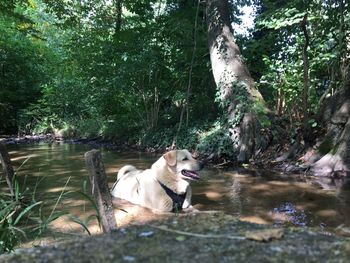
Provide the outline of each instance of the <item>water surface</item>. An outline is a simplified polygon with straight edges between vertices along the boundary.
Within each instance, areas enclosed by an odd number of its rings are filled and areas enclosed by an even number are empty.
[[[291,225],[301,227],[316,227],[322,230],[331,230],[341,225],[350,226],[350,188],[343,184],[337,186],[332,182],[320,183],[313,178],[302,175],[293,175],[277,174],[269,171],[239,172],[232,170],[210,169],[206,168],[201,172],[202,180],[192,183],[193,193],[193,205],[200,210],[218,210],[238,217],[242,220],[258,223],[281,225]],[[35,191],[37,200],[44,200],[46,204],[44,213],[50,214],[52,210],[59,211],[66,211],[84,220],[95,212],[89,202],[76,192],[84,190],[85,183],[88,179],[83,156],[86,151],[90,150],[92,146],[77,144],[41,143],[39,144],[31,144],[9,145],[8,149],[15,168],[21,181],[25,183],[31,192]],[[101,149],[109,184],[111,187],[116,178],[117,171],[125,164],[132,164],[141,169],[147,169],[160,155],[132,152],[119,152],[105,149]],[[148,210],[119,201],[114,199],[115,206],[124,210],[116,209],[117,222],[120,226],[139,221],[155,220],[162,215],[155,215]],[[54,222],[53,227],[64,230],[74,231],[81,228],[66,216]],[[97,229],[96,222],[92,221],[90,225],[92,229]],[[66,193],[61,198],[57,201],[62,192]]]

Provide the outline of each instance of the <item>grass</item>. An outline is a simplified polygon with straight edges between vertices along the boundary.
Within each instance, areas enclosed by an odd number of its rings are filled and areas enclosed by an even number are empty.
[[[6,193],[0,193],[0,254],[12,251],[22,240],[26,238],[27,232],[25,231],[27,222],[30,218],[31,213],[36,209],[44,203],[41,201],[27,203],[25,196],[27,191],[22,192],[18,183],[16,176],[14,176],[13,180],[14,196]]]
[[[26,185],[26,177],[24,178],[24,182],[20,185],[17,178],[18,169],[13,178],[13,185],[14,195],[2,192],[0,194],[0,254],[11,252],[25,240],[26,240],[28,235],[38,238],[48,229],[50,223],[62,216],[67,214],[67,212],[61,211],[57,211],[57,206],[63,197],[67,186],[70,180],[70,177],[67,181],[63,189],[57,199],[51,213],[47,216],[42,212],[45,202],[36,200],[36,193],[38,185],[43,179],[38,180],[32,192]],[[21,168],[24,163],[22,163]]]
[[[27,185],[27,176],[24,176],[20,184],[17,176],[20,170],[27,162],[29,159],[28,157],[19,167],[15,172],[13,179],[13,187],[14,195],[10,195],[10,191],[0,191],[0,254],[12,252],[15,248],[19,246],[30,237],[30,239],[36,240],[41,238],[49,228],[50,224],[57,219],[63,216],[67,216],[73,222],[78,224],[91,236],[88,226],[92,220],[96,220],[101,229],[99,212],[97,206],[93,198],[88,193],[86,180],[84,181],[82,191],[66,191],[68,185],[70,181],[71,177],[68,178],[63,188],[57,198],[52,209],[49,213],[43,209],[48,204],[43,200],[37,200],[37,190],[39,185],[46,177],[38,178],[31,190]],[[87,217],[85,220],[81,219],[64,211],[59,211],[58,206],[67,194],[77,194],[94,208],[96,213]],[[5,185],[5,181],[0,181],[0,185]]]
[[[90,235],[91,235],[91,233],[88,228],[89,223],[93,220],[97,220],[98,225],[101,230],[101,220],[98,208],[96,203],[94,199],[88,194],[87,193],[87,182],[88,181],[84,180],[83,185],[83,190],[81,191],[71,191],[66,193],[69,194],[76,194],[80,196],[84,200],[92,206],[96,214],[91,215],[89,216],[84,220],[81,219],[73,215],[69,215],[70,220],[78,224]]]

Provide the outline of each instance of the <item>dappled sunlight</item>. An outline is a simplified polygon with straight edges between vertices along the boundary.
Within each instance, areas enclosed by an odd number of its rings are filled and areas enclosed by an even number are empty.
[[[207,192],[205,194],[207,198],[211,200],[218,201],[222,199],[223,197],[223,195],[217,192],[211,191]]]
[[[41,155],[37,154],[31,154],[24,156],[20,156],[12,158],[10,159],[14,162],[19,161],[24,161],[31,158],[39,157]],[[12,154],[10,153],[9,153],[10,155]]]
[[[320,207],[319,206],[318,202],[313,202],[309,200],[310,201],[302,201],[298,202],[298,203],[295,207],[300,210],[316,210]]]
[[[291,183],[279,181],[270,181],[268,184],[272,186],[276,186],[283,187],[287,186]]]
[[[50,189],[45,192],[47,193],[61,193],[63,191],[73,191],[76,189],[73,187],[67,187],[61,186],[63,187],[56,187],[50,188]]]
[[[258,224],[270,224],[271,222],[271,220],[265,220],[265,219],[258,216],[241,216],[240,219],[241,221],[253,223]]]
[[[68,216],[62,216],[50,223],[50,229],[55,232],[63,234],[76,235],[87,235],[82,226],[72,220],[71,215],[75,216],[84,222],[92,215],[97,213],[94,209],[92,204],[77,192],[83,192],[84,182],[87,182],[87,191],[90,191],[89,185],[88,174],[85,166],[84,153],[93,147],[84,145],[64,144],[48,144],[42,143],[31,145],[27,144],[19,145],[9,145],[11,159],[15,170],[19,168],[18,175],[19,182],[26,185],[23,188],[28,188],[30,193],[35,190],[35,199],[45,202],[42,210],[44,217],[48,217],[51,213],[66,212]],[[118,170],[126,164],[132,164],[141,169],[149,168],[158,156],[153,154],[125,153],[119,153],[108,151],[101,149],[104,164],[110,188],[115,181]],[[144,208],[123,203],[116,203],[115,213],[118,226],[124,226],[135,223],[144,223],[151,220],[156,220],[162,217],[161,215],[156,215],[149,210]],[[88,224],[89,231],[93,234],[101,233],[96,220],[91,220]]]
[[[270,186],[271,185],[265,184],[256,184],[258,185],[253,185],[252,188],[252,190],[259,191],[267,191],[271,189]]]
[[[70,215],[63,216],[53,221],[50,225],[50,229],[51,231],[65,235],[82,236],[87,236],[88,234],[81,225],[77,223],[72,220],[71,215],[72,215],[78,218],[83,222],[87,223],[88,229],[91,235],[101,234],[101,231],[95,218],[89,222],[86,222],[86,219],[97,213],[91,209],[86,210],[83,212],[81,208],[84,205],[81,201],[80,204],[74,203],[74,208],[70,202],[65,202],[65,206],[66,205],[70,206]],[[157,214],[146,208],[141,207],[130,203],[121,199],[113,198],[113,203],[115,207],[114,212],[118,228],[129,226],[128,225],[140,224],[144,224],[160,220],[169,217],[175,217],[178,215],[169,213],[161,214]],[[46,243],[51,242],[46,240]]]
[[[63,216],[50,223],[50,227],[54,230],[64,232],[68,232],[78,234],[84,234],[84,230],[82,226],[77,223],[73,221],[67,216]],[[96,228],[92,227],[91,226],[91,230],[89,227],[89,232],[90,231]],[[99,232],[95,230],[95,234],[97,234]],[[98,226],[96,221],[96,226]]]
[[[236,216],[241,220],[261,224],[268,224],[323,227],[334,228],[341,224],[350,225],[349,191],[344,188],[329,188],[325,190],[311,178],[281,174],[275,174],[269,171],[252,172],[224,171],[217,169],[204,169],[201,173],[201,180],[192,183],[193,196],[192,203],[195,208],[201,211],[223,211],[228,214]],[[18,177],[32,192],[35,187],[35,199],[44,201],[43,213],[48,215],[54,212],[68,212],[67,216],[61,217],[50,224],[50,228],[57,232],[80,235],[87,235],[82,226],[74,222],[69,215],[73,215],[84,222],[92,215],[96,214],[92,204],[77,192],[90,191],[88,174],[85,168],[84,153],[92,148],[85,145],[73,145],[65,144],[57,145],[38,144],[34,145],[10,146],[18,149],[10,151],[15,170],[22,166],[18,173]],[[115,182],[119,169],[127,164],[131,164],[140,169],[148,169],[161,155],[133,153],[120,153],[101,149],[109,187]],[[150,210],[113,197],[116,219],[118,227],[123,227],[133,224],[141,224],[159,220],[165,217],[174,215],[155,214]],[[89,231],[93,234],[101,233],[95,219],[88,222]],[[29,155],[33,156],[22,165]]]
[[[316,214],[321,217],[330,217],[328,218],[334,217],[338,215],[338,212],[336,210],[332,209],[325,209],[323,210],[317,211]]]
[[[216,178],[210,178],[208,185],[200,185],[199,197],[203,200],[197,200],[196,196],[198,188],[195,187],[193,200],[206,203],[212,209],[220,207],[228,214],[237,215],[241,220],[253,222],[280,224],[290,224],[298,226],[320,226],[335,227],[341,223],[350,224],[349,216],[350,212],[349,208],[345,209],[346,205],[339,202],[339,196],[337,191],[324,190],[311,178],[292,176],[277,176],[270,173],[268,176],[250,176],[249,173],[241,174],[235,171],[231,172],[220,173],[214,173]],[[216,204],[209,203],[212,192],[220,194],[213,194]],[[225,179],[223,183],[222,178]]]
[[[146,208],[136,205],[130,203],[126,201],[117,198],[113,198],[113,202],[115,209],[114,211],[117,224],[120,227],[124,227],[130,224],[144,224],[151,221],[159,220],[165,217],[171,216],[171,214],[169,213],[160,214],[154,213],[150,210]]]

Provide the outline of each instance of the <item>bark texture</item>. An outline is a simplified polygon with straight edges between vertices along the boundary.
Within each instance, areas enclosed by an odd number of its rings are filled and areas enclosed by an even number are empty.
[[[311,169],[314,174],[322,176],[341,176],[350,175],[350,72],[349,72],[347,81],[345,83],[344,87],[332,96],[324,101],[321,111],[321,119],[324,125],[327,129],[327,133],[324,140],[321,144],[319,148],[322,158],[320,159],[312,165]]]
[[[115,34],[118,35],[116,34],[120,31],[122,24],[122,0],[114,0],[115,12],[116,17],[115,26]]]
[[[0,144],[0,162],[2,166],[3,170],[4,176],[8,185],[11,195],[14,196],[13,182],[14,172],[9,155],[5,145],[1,141]]]
[[[255,111],[253,110],[255,106],[259,104],[260,109],[265,108],[262,96],[254,86],[254,82],[242,58],[239,48],[234,40],[230,17],[230,8],[227,0],[206,0],[207,7],[208,35],[208,43],[213,74],[219,93],[219,99],[222,106],[227,112],[227,116],[230,127],[230,133],[234,149],[237,153],[237,161],[242,162],[248,161],[251,156],[261,148],[261,143],[260,124]]]
[[[302,109],[304,114],[303,119],[303,130],[304,134],[307,130],[308,115],[308,96],[310,84],[309,71],[309,63],[308,50],[310,39],[307,28],[308,19],[308,15],[306,14],[305,14],[301,23],[300,26],[304,36],[304,43],[302,56],[303,58],[303,82],[302,103]]]
[[[92,193],[95,199],[99,212],[100,221],[102,226],[103,233],[109,233],[116,229],[116,223],[112,201],[112,198],[108,187],[106,174],[103,163],[101,157],[100,151],[96,150],[92,150],[85,153],[85,158],[86,164],[89,174],[90,184],[91,182]]]

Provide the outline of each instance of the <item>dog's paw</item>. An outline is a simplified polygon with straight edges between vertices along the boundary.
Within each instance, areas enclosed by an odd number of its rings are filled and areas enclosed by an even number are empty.
[[[192,206],[190,206],[188,207],[183,209],[183,212],[188,213],[197,213],[201,211],[197,209]]]
[[[169,211],[167,211],[156,209],[151,209],[154,214],[163,215],[173,215],[173,212]]]

